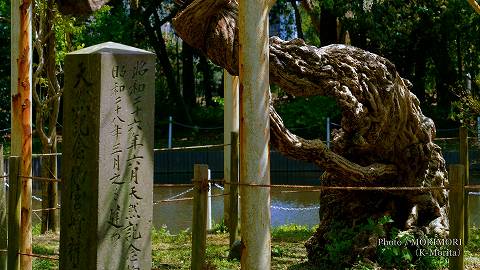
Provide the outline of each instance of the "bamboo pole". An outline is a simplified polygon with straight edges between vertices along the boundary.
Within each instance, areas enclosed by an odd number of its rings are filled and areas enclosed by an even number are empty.
[[[469,185],[469,164],[468,141],[468,132],[467,127],[461,126],[459,131],[460,143],[460,164],[464,165],[465,173],[465,185]],[[468,242],[469,236],[469,214],[468,216],[469,210],[469,192],[468,190],[465,191],[464,210],[465,208],[464,223],[465,228],[464,233],[465,241]]]
[[[193,208],[192,231],[192,246],[191,269],[194,270],[202,270],[204,266],[205,258],[207,226],[207,205],[208,173],[208,166],[203,164],[194,164],[194,193]]]
[[[9,219],[8,228],[8,270],[20,270],[20,243],[21,209],[21,205],[22,187],[21,189],[22,180],[19,176],[20,164],[20,157],[9,157],[9,200],[8,221]]]
[[[227,184],[231,181],[230,179],[231,153],[231,132],[238,132],[239,128],[239,96],[238,91],[239,83],[238,76],[232,76],[224,69],[224,145],[224,179],[226,184],[224,186],[224,194],[228,194],[231,186]],[[224,196],[224,220],[225,224],[230,224],[229,216],[230,204],[230,196]]]
[[[32,94],[31,90],[32,84],[32,38],[31,34],[32,16],[32,0],[16,0],[11,2],[11,107],[12,105],[11,114],[12,131],[11,138],[11,154],[15,156],[20,156],[20,175],[31,176],[32,133]],[[21,218],[21,244],[20,248],[21,252],[30,254],[32,250],[31,219],[31,179],[26,179],[22,181]],[[32,268],[32,259],[28,256],[22,256],[20,260],[22,269],[29,270]]]
[[[464,166],[456,164],[449,166],[449,183],[450,187],[449,198],[449,207],[450,205],[449,214],[450,228],[449,237],[455,242],[460,243],[460,245],[451,245],[452,253],[459,256],[449,257],[449,270],[464,270],[464,251],[463,247],[464,243],[464,198],[465,192],[464,188],[465,170]]]
[[[8,232],[7,211],[7,205],[6,186],[5,184],[7,179],[2,177],[4,176],[4,167],[3,146],[4,145],[0,144],[0,175],[2,178],[0,178],[0,250],[6,250],[8,247]],[[3,252],[0,252],[0,270],[7,270],[7,254]]]
[[[224,185],[226,186],[230,186],[230,204],[229,215],[230,219],[229,228],[229,246],[231,251],[235,240],[239,240],[238,219],[238,179],[238,140],[239,140],[237,132],[231,132],[231,140],[232,144],[230,161],[231,159],[230,172],[230,185]]]
[[[270,5],[274,1],[256,0],[244,0],[239,2],[239,70],[240,84],[239,88],[240,96],[240,149],[240,183],[270,185],[269,145],[270,134],[269,125],[269,61],[268,20]],[[241,185],[240,189],[241,233],[242,242],[241,259],[241,269],[247,270],[254,269],[269,270],[271,266],[270,209],[270,187],[257,187]]]

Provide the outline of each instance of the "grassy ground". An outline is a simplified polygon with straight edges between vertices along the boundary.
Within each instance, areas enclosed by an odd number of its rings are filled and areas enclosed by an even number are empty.
[[[304,226],[292,225],[277,227],[272,230],[272,270],[278,270],[282,269],[293,270],[312,270],[319,269],[308,265],[306,258],[306,253],[303,245],[313,232],[313,230]],[[170,234],[166,228],[162,228],[153,231],[152,239],[153,257],[153,270],[173,270],[190,269],[191,243],[191,234],[188,230],[175,235]],[[207,240],[206,261],[207,265],[207,269],[240,269],[240,262],[237,260],[228,260],[228,233],[224,232],[223,227],[217,226],[214,233],[208,235]],[[33,253],[38,254],[55,257],[58,252],[58,234],[51,233],[44,235],[39,235],[37,227],[34,231],[34,242]],[[480,230],[476,230],[472,235],[472,241],[467,247],[465,259],[466,269],[471,270],[480,269]],[[37,270],[58,269],[58,261],[35,258],[33,264],[33,269]],[[367,270],[375,268],[355,268],[358,269]]]

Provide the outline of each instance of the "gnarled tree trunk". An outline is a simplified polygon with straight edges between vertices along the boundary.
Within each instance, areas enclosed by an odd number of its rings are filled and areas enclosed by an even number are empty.
[[[433,143],[435,128],[433,121],[422,114],[418,100],[410,91],[412,85],[398,74],[393,64],[385,58],[354,47],[342,45],[331,45],[320,48],[307,45],[301,40],[283,41],[273,36],[270,40],[270,81],[291,95],[300,96],[326,95],[335,98],[342,111],[341,127],[333,132],[332,148],[328,149],[320,140],[306,140],[290,132],[285,126],[272,105],[270,112],[272,145],[284,154],[297,159],[313,162],[325,170],[320,183],[326,186],[398,186],[441,187],[447,185],[445,163],[439,147]],[[311,262],[318,264],[325,251],[324,247],[328,242],[326,235],[335,223],[341,221],[346,226],[355,226],[370,217],[380,217],[390,215],[399,229],[426,233],[433,232],[443,237],[448,234],[447,205],[447,193],[441,189],[429,192],[406,191],[350,191],[328,190],[321,193],[320,225],[316,233],[306,244],[308,255]],[[199,49],[215,63],[225,68],[233,75],[238,75],[238,30],[237,25],[238,5],[235,0],[195,0],[174,19],[174,27],[184,41]],[[356,236],[351,259],[360,254],[370,257],[376,245],[375,238]]]

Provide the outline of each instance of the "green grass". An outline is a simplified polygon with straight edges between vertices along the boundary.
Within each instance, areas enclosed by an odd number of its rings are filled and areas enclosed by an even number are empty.
[[[318,268],[309,265],[306,258],[306,252],[304,246],[305,241],[314,233],[314,228],[293,224],[272,228],[272,270],[314,270]],[[190,269],[191,249],[191,232],[186,230],[176,234],[171,234],[166,227],[152,230],[152,270],[183,269]],[[231,270],[240,269],[240,262],[236,260],[228,260],[229,247],[228,249],[229,235],[223,231],[221,223],[214,226],[218,230],[213,230],[207,237],[206,261],[207,269]],[[58,248],[58,234],[51,233],[44,235],[39,235],[39,227],[35,226],[33,230],[34,238],[33,253],[49,256],[54,256],[59,253]],[[476,228],[471,231],[471,240],[466,247],[465,258],[466,270],[480,269],[480,229]],[[49,270],[58,269],[58,261],[33,258],[33,270]],[[367,262],[360,261],[350,269],[355,270],[367,270],[374,269],[372,265]]]

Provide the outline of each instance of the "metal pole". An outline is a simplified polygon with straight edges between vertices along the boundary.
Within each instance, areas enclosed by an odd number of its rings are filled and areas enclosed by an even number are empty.
[[[20,174],[24,176],[31,176],[32,131],[32,48],[32,0],[17,0],[11,2],[11,107],[11,123],[12,127],[11,142],[11,156],[20,156]],[[32,253],[31,216],[31,201],[32,185],[30,179],[22,179],[21,184],[22,193],[21,204],[21,209],[20,251],[23,253]],[[21,256],[20,260],[22,269],[27,270],[32,269],[32,258],[28,256]]]
[[[7,208],[7,199],[6,186],[7,178],[0,178],[0,250],[4,250],[8,249],[8,241],[7,243],[8,235],[8,231]],[[7,253],[0,251],[0,270],[7,270]],[[4,176],[3,149],[3,144],[0,144],[0,176]]]
[[[232,132],[231,135],[232,148],[230,161],[231,159],[230,184],[230,195],[229,193],[230,201],[230,206],[229,213],[230,219],[228,224],[229,226],[229,244],[231,253],[234,242],[240,239],[239,235],[238,226],[239,228],[238,219],[238,211],[239,213],[238,204],[238,158],[238,140],[239,140],[237,132]]]
[[[238,76],[232,76],[224,69],[224,145],[224,180],[226,184],[224,186],[224,194],[229,194],[230,188],[229,184],[231,181],[230,177],[231,165],[231,151],[232,147],[231,142],[231,132],[238,132],[239,128],[239,96],[238,92],[239,84],[239,80]],[[224,220],[225,224],[230,224],[230,196],[224,196]]]
[[[211,182],[208,182],[207,207],[206,212],[207,210],[207,225],[206,229],[209,230],[213,229],[212,228],[212,202],[211,204],[212,198],[211,200],[212,193]],[[212,170],[208,169],[208,180],[211,180],[211,171]]]
[[[172,148],[172,128],[173,120],[172,116],[169,116],[169,120],[168,135],[168,148]]]
[[[239,45],[240,105],[240,184],[255,184],[270,185],[269,145],[270,134],[269,123],[269,65],[268,18],[271,1],[259,0],[241,0],[239,4]],[[241,269],[248,270],[258,269],[267,270],[271,269],[270,204],[270,188],[249,186],[242,185],[240,189],[242,250],[241,251]]]
[[[327,147],[329,150],[330,146],[330,119],[331,118],[327,117],[326,128],[326,141]]]
[[[468,141],[468,132],[467,127],[461,126],[459,131],[460,143],[460,162],[464,167],[465,171],[464,175],[464,179],[465,185],[469,185],[469,164]],[[465,211],[464,220],[464,233],[465,241],[469,242],[468,241],[469,237],[469,219],[468,215],[469,207],[469,192],[465,191],[464,207]]]
[[[477,140],[480,141],[480,116],[478,116],[477,119]]]

